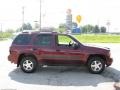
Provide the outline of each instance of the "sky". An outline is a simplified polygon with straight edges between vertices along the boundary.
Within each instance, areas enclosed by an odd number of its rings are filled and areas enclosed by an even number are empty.
[[[61,23],[65,23],[66,17],[66,13],[67,9],[72,9],[73,21],[76,22],[76,16],[78,15],[82,16],[82,19],[80,23],[80,26],[88,24],[96,25],[96,24],[100,26],[105,26],[107,27],[106,23],[109,21],[110,23],[110,32],[120,32],[120,22],[119,24],[120,16],[120,0],[42,0],[42,22],[42,26],[45,27],[49,26],[58,27],[59,24]],[[15,29],[21,26],[22,24],[22,8],[24,5],[24,21],[25,23],[30,22],[33,26],[35,23],[35,21],[39,21],[40,11],[40,0],[0,0],[0,27],[2,24],[2,30],[11,29]]]

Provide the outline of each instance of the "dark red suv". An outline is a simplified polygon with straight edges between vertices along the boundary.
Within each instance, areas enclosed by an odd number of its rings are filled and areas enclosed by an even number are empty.
[[[17,64],[17,68],[19,65],[24,72],[30,73],[34,71],[38,68],[38,65],[42,65],[41,66],[45,65],[49,66],[70,65],[79,66],[82,64],[87,66],[89,71],[92,73],[96,73],[94,74],[100,73],[104,70],[106,66],[110,66],[111,65],[113,60],[112,59],[110,55],[110,50],[107,48],[102,48],[90,46],[87,46],[80,43],[80,42],[70,35],[64,34],[59,34],[55,32],[35,32],[31,33],[23,33],[18,35],[14,40],[10,48],[10,54],[8,57],[9,61],[10,61],[13,63]]]

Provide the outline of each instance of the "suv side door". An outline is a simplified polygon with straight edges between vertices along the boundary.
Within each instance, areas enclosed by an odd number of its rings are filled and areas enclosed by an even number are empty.
[[[53,60],[53,56],[54,54],[53,53],[55,52],[54,45],[55,44],[54,40],[54,36],[51,34],[40,34],[36,36],[35,37],[35,38],[33,42],[34,46],[34,48],[33,48],[35,52],[35,53],[37,56],[37,57],[41,63],[48,63],[52,61]]]
[[[58,40],[57,43],[58,41],[58,45],[57,46],[59,51],[56,53],[64,52],[67,58],[68,59],[64,59],[64,63],[66,64],[70,64],[74,65],[78,64],[79,65],[80,64],[82,60],[84,55],[82,51],[82,47],[81,49],[80,46],[78,42],[77,42],[72,38],[67,35],[59,35],[57,36]],[[72,43],[78,44],[78,48],[74,48],[72,45]]]

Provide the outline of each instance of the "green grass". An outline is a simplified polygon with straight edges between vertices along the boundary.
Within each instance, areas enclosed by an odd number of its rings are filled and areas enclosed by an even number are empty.
[[[120,35],[106,35],[108,34],[105,35],[101,34],[103,35],[99,34],[94,35],[96,34],[85,34],[87,35],[84,34],[82,35],[74,35],[76,39],[77,39],[81,42],[88,43],[120,43]]]
[[[116,35],[104,34],[83,34],[79,35],[73,35],[76,39],[83,43],[120,43],[120,35]],[[66,39],[62,37],[61,37],[60,41],[62,42],[66,42],[71,41],[67,39],[69,38]]]
[[[12,33],[4,32],[0,32],[0,41],[5,40],[7,39],[5,38],[9,38],[12,37],[13,34]]]

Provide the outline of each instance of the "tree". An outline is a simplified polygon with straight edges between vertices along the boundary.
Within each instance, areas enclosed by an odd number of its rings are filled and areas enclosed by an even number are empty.
[[[95,27],[89,24],[87,26],[87,32],[92,33],[94,28]]]
[[[61,23],[59,26],[59,28],[66,28],[66,24],[65,23]]]
[[[20,29],[21,32],[23,30],[21,29],[26,30],[32,30],[32,27],[30,23],[26,23],[28,24],[24,23]]]
[[[36,21],[34,29],[39,29],[39,25]]]
[[[78,26],[79,25],[75,22],[72,22],[72,28],[77,28]]]
[[[27,27],[26,30],[32,30],[32,27],[30,23],[27,23]]]
[[[59,32],[62,33],[66,32],[65,31],[65,28],[59,28]]]
[[[95,27],[89,24],[87,25],[86,25],[82,27],[81,26],[82,33],[92,33],[94,28]]]
[[[95,25],[94,30],[93,32],[96,33],[100,33],[100,30],[98,25]]]
[[[101,32],[102,33],[106,33],[106,27],[103,26],[100,28]]]
[[[87,33],[87,28],[84,26],[81,27],[82,33]]]
[[[61,23],[59,26],[58,32],[63,33],[66,31],[66,24],[65,23]]]
[[[26,30],[27,30],[27,24],[24,23],[21,28],[21,29]]]

